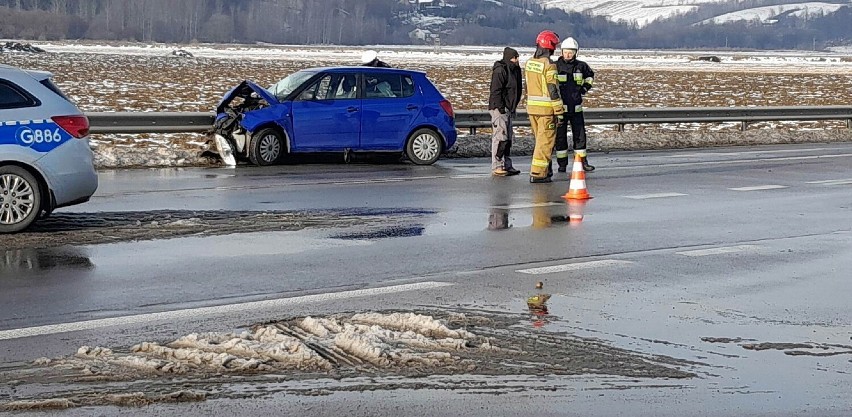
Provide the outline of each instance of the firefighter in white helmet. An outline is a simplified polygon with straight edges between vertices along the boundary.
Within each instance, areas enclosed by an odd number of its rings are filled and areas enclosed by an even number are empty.
[[[570,36],[561,43],[561,56],[556,62],[561,96],[564,104],[566,122],[557,128],[556,137],[556,152],[559,172],[566,172],[570,160],[569,156],[567,136],[567,126],[570,122],[573,141],[573,151],[582,158],[582,164],[585,171],[592,171],[596,168],[588,163],[586,150],[587,144],[587,138],[583,113],[583,96],[592,88],[594,81],[594,73],[587,63],[577,59],[579,48],[577,41]]]

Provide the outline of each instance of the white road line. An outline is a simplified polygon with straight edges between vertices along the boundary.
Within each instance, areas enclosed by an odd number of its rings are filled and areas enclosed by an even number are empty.
[[[744,252],[752,252],[761,249],[761,246],[755,245],[736,245],[738,246],[723,247],[707,249],[676,252],[676,254],[692,257],[696,257]]]
[[[628,265],[634,263],[630,261],[612,260],[601,260],[597,261],[593,261],[567,264],[519,270],[515,271],[519,273],[536,275],[572,271],[601,267],[618,266]]]
[[[507,205],[498,205],[492,206],[489,208],[500,209],[514,210],[521,209],[527,209],[540,207],[561,206],[566,206],[568,203],[547,202],[542,203],[517,204]]]
[[[778,185],[762,185],[758,186],[741,187],[733,188],[729,188],[729,190],[738,191],[753,191],[766,190],[779,189],[788,188],[788,186]]]
[[[8,340],[36,336],[97,329],[114,326],[147,323],[158,321],[176,321],[197,318],[203,316],[223,316],[255,310],[269,310],[301,304],[335,301],[352,298],[387,294],[444,287],[455,285],[451,283],[429,281],[425,282],[375,288],[285,298],[253,302],[152,313],[68,323],[57,324],[0,331],[0,340]]]
[[[489,177],[492,175],[490,174],[462,174],[458,175],[454,175],[449,178],[456,179],[467,179],[484,178]]]
[[[836,185],[845,185],[852,184],[852,179],[834,179],[836,180],[832,180],[812,181],[806,183],[811,184],[818,184],[831,186]]]
[[[687,194],[677,193],[658,193],[654,194],[647,194],[641,195],[623,196],[627,198],[639,200],[644,199],[665,198],[672,197],[687,196]]]
[[[807,148],[803,149],[793,149],[771,150],[764,151],[764,150],[755,151],[733,152],[716,152],[692,153],[664,156],[668,158],[686,157],[707,156],[734,156],[752,154],[762,154],[785,153],[795,153],[815,151],[840,150],[844,150],[848,148]]]
[[[766,158],[754,158],[737,160],[737,159],[710,161],[689,162],[657,164],[637,165],[611,166],[606,167],[607,171],[618,170],[633,170],[643,168],[664,168],[679,167],[700,166],[735,165],[733,164],[768,162],[788,161],[812,160],[838,158],[848,158],[852,157],[852,153],[846,153],[844,154],[835,154],[788,157]]]

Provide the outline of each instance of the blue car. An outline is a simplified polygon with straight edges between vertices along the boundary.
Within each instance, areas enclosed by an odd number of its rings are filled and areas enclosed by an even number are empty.
[[[352,152],[382,152],[401,153],[417,165],[435,164],[442,153],[455,143],[457,136],[452,105],[422,72],[388,68],[360,67],[334,67],[330,68],[310,68],[293,73],[267,89],[262,88],[250,81],[245,81],[227,93],[216,109],[216,144],[224,158],[229,153],[258,165],[270,165],[280,162],[290,153],[313,153],[342,152],[347,162]]]
[[[54,209],[88,201],[98,188],[98,180],[93,161],[93,155],[88,142],[89,121],[86,117],[51,81],[51,73],[36,71],[28,71],[0,64],[0,234],[18,232],[25,229],[41,216],[49,215]]]

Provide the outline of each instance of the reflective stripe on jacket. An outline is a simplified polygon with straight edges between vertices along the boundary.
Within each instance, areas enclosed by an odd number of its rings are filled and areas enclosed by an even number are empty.
[[[531,115],[559,115],[563,113],[563,103],[559,91],[556,67],[547,57],[529,59],[525,66],[525,77],[527,88],[527,112]]]
[[[594,72],[586,62],[575,59],[568,61],[560,57],[555,64],[557,68],[560,91],[567,112],[582,112],[583,96],[593,87],[594,81]]]

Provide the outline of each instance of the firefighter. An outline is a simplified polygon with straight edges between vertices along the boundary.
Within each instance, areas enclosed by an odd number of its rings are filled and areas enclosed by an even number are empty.
[[[558,86],[556,66],[551,62],[550,58],[559,44],[558,35],[551,31],[545,29],[536,38],[536,51],[532,59],[528,60],[525,66],[525,79],[527,87],[527,109],[535,140],[535,147],[530,174],[530,183],[546,183],[551,182],[552,173],[551,160],[555,142],[557,125],[563,123],[563,105]]]
[[[587,158],[587,139],[582,104],[584,95],[592,88],[594,80],[594,73],[587,63],[577,59],[579,46],[576,40],[570,37],[561,42],[561,56],[556,63],[561,96],[565,106],[565,117],[568,121],[558,127],[556,137],[556,153],[559,172],[566,172],[570,160],[568,149],[567,131],[569,122],[571,128],[574,152],[582,158],[583,169],[587,172],[593,171],[595,167],[589,164]]]

